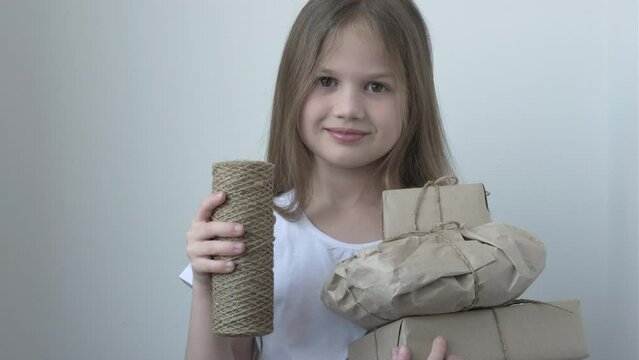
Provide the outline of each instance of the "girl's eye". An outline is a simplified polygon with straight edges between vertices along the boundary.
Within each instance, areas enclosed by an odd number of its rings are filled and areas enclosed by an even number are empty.
[[[334,80],[333,78],[329,77],[320,77],[317,81],[317,83],[323,87],[329,87],[333,84]]]
[[[373,82],[368,85],[370,85],[369,87],[372,92],[378,93],[389,89],[383,84],[375,82]]]

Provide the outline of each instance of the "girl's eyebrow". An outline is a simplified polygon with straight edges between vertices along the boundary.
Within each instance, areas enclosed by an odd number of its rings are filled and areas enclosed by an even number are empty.
[[[358,73],[358,75],[360,75],[365,78],[371,78],[375,79],[384,78],[394,79],[394,78],[393,74],[388,72],[382,71],[373,71],[375,72],[367,73]],[[320,68],[319,71],[321,73],[331,75],[335,75],[339,74],[335,71],[327,68]]]

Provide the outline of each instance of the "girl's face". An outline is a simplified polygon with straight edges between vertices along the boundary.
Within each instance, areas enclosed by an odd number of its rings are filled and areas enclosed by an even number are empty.
[[[354,168],[370,165],[383,158],[393,147],[399,139],[402,126],[401,113],[402,100],[399,92],[400,86],[398,79],[392,70],[392,65],[384,55],[384,48],[381,39],[366,27],[358,24],[346,26],[337,33],[332,46],[318,65],[320,71],[313,89],[305,102],[301,115],[300,134],[303,142],[315,155],[315,161],[323,162],[327,165],[343,168]]]

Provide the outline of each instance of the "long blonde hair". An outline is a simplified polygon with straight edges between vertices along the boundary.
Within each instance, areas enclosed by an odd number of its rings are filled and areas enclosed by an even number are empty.
[[[325,41],[333,36],[345,25],[362,20],[382,39],[385,49],[393,58],[404,89],[403,126],[399,141],[381,162],[377,170],[385,189],[390,189],[421,186],[426,182],[444,175],[454,175],[453,164],[441,121],[434,85],[432,59],[428,30],[416,5],[410,0],[310,0],[301,11],[293,25],[284,48],[275,89],[267,155],[267,160],[275,165],[274,195],[277,196],[294,189],[294,199],[288,206],[274,208],[284,217],[291,220],[297,219],[309,204],[311,188],[310,176],[312,169],[313,155],[299,137],[299,120],[305,101],[315,82],[318,61]]]

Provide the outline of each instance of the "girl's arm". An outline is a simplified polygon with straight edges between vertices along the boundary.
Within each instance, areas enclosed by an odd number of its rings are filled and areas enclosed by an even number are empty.
[[[253,341],[253,337],[224,337],[214,334],[211,329],[211,288],[194,282],[193,289],[191,311],[186,350],[185,360],[225,360],[229,359],[238,360],[252,360]]]

